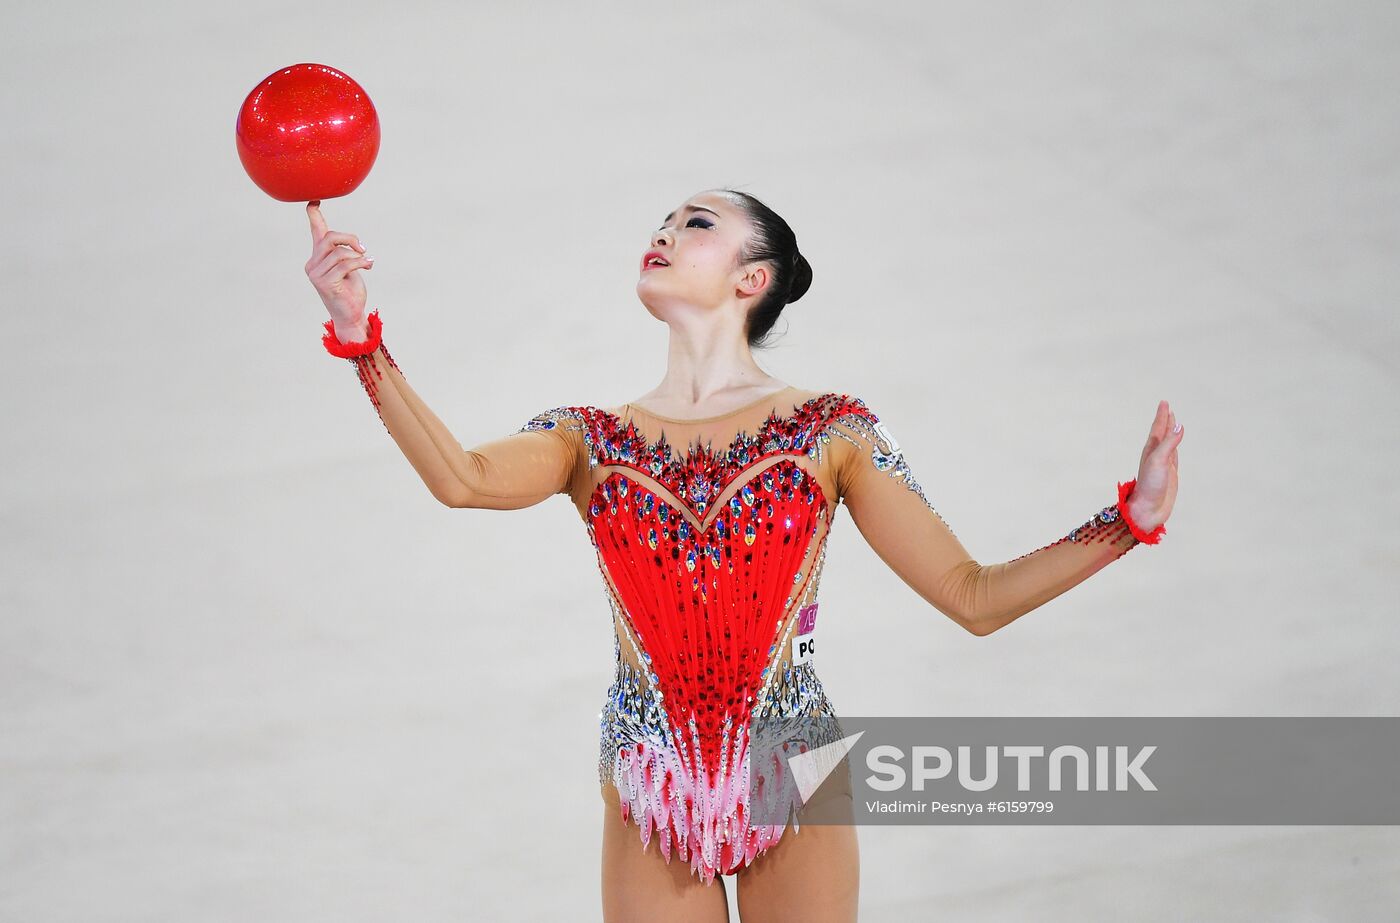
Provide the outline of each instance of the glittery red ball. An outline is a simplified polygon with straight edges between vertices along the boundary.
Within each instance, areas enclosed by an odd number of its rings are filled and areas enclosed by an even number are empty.
[[[263,79],[247,96],[238,114],[235,130],[238,154],[245,170],[258,187],[279,201],[311,201],[344,196],[357,188],[371,170],[380,146],[380,128],[377,113],[368,95],[358,83],[345,74],[324,64],[302,63],[282,68]]]

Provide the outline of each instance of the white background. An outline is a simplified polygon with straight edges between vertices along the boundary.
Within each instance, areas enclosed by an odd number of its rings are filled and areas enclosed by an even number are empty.
[[[303,205],[273,201],[250,182],[234,151],[234,119],[246,93],[276,68],[309,60],[342,69],[367,88],[383,124],[380,158],[359,190],[322,204],[331,228],[359,234],[378,261],[365,281],[407,379],[467,447],[511,433],[538,411],[565,404],[615,405],[646,393],[664,374],[666,331],[634,297],[637,263],[660,219],[696,191],[731,184],[761,197],[789,220],[815,271],[811,292],[785,314],[760,364],[794,386],[859,394],[891,427],[930,499],[980,562],[1002,562],[1056,540],[1110,502],[1134,472],[1158,399],[1170,399],[1185,427],[1178,502],[1162,545],[1137,548],[1085,583],[985,639],[966,634],[899,582],[839,515],[823,579],[820,672],[842,714],[1191,715],[1395,714],[1400,498],[1397,461],[1400,13],[1393,4],[1231,3],[301,3],[256,3],[8,4],[0,47],[5,417],[0,531],[0,918],[30,921],[597,919],[602,803],[596,790],[597,716],[611,672],[610,617],[586,530],[563,496],[515,513],[448,510],[435,502],[384,430],[349,365],[321,348],[323,309],[303,271],[311,240]],[[1400,833],[1393,827],[942,827],[861,828],[862,920],[1382,920],[1400,903]]]

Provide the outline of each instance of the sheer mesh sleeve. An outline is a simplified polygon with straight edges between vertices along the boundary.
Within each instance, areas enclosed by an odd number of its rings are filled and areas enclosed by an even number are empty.
[[[893,435],[860,398],[854,398],[831,422],[832,435],[839,437],[845,449],[836,459],[838,491],[859,531],[879,557],[922,598],[974,634],[986,634],[1067,591],[1138,544],[1124,522],[1115,501],[1056,541],[1006,563],[983,565],[973,558],[927,499]]]
[[[534,505],[557,493],[571,493],[579,472],[585,420],[580,408],[560,407],[538,413],[513,434],[465,450],[449,429],[412,388],[382,340],[382,324],[376,310],[368,315],[366,339],[347,343],[339,340],[332,321],[325,321],[323,343],[331,354],[349,360],[384,426],[437,500],[453,508],[517,509]]]
[[[484,443],[463,451],[464,471],[462,479],[470,491],[459,506],[464,508],[517,509],[534,505],[556,494],[571,492],[579,468],[582,422],[567,408],[555,408],[535,415],[513,434]]]

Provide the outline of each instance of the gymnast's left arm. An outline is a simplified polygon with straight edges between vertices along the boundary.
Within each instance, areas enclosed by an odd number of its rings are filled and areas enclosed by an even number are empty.
[[[1070,589],[1141,543],[1155,544],[1163,534],[1176,494],[1177,448],[1184,433],[1165,401],[1160,403],[1141,457],[1138,478],[1118,485],[1116,501],[1101,509],[1054,542],[1007,562],[985,565],[974,559],[928,500],[890,430],[856,397],[831,421],[824,440],[840,446],[833,461],[839,494],[857,527],[877,555],[921,597],[972,634],[984,637]]]

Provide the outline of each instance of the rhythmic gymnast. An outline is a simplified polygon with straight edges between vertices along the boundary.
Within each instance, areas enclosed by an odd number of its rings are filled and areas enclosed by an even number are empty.
[[[855,395],[793,386],[766,373],[755,360],[783,309],[808,291],[813,273],[786,221],[745,191],[714,189],[695,194],[666,216],[639,261],[636,292],[648,311],[670,327],[667,372],[658,386],[622,406],[565,405],[535,413],[515,432],[466,450],[410,386],[384,344],[378,310],[369,313],[362,272],[374,264],[356,235],[328,230],[317,201],[307,204],[314,250],[304,268],[329,313],[322,342],[331,355],[349,360],[385,427],[436,500],[453,509],[520,509],[565,493],[586,525],[613,620],[615,672],[600,713],[599,783],[604,806],[602,900],[605,920],[728,920],[723,875],[733,875],[743,920],[856,920],[860,865],[854,824],[751,823],[750,732],[757,724],[836,716],[814,668],[817,596],[829,533],[841,504],[879,557],[927,602],[973,635],[986,636],[1075,586],[1140,543],[1159,542],[1175,500],[1181,427],[1166,401],[1160,401],[1133,480],[1119,484],[1113,501],[1053,542],[1005,563],[984,565],[972,558],[927,498],[885,421]],[[848,777],[817,791],[841,810],[851,797]],[[768,793],[792,791],[780,766],[766,777]]]

